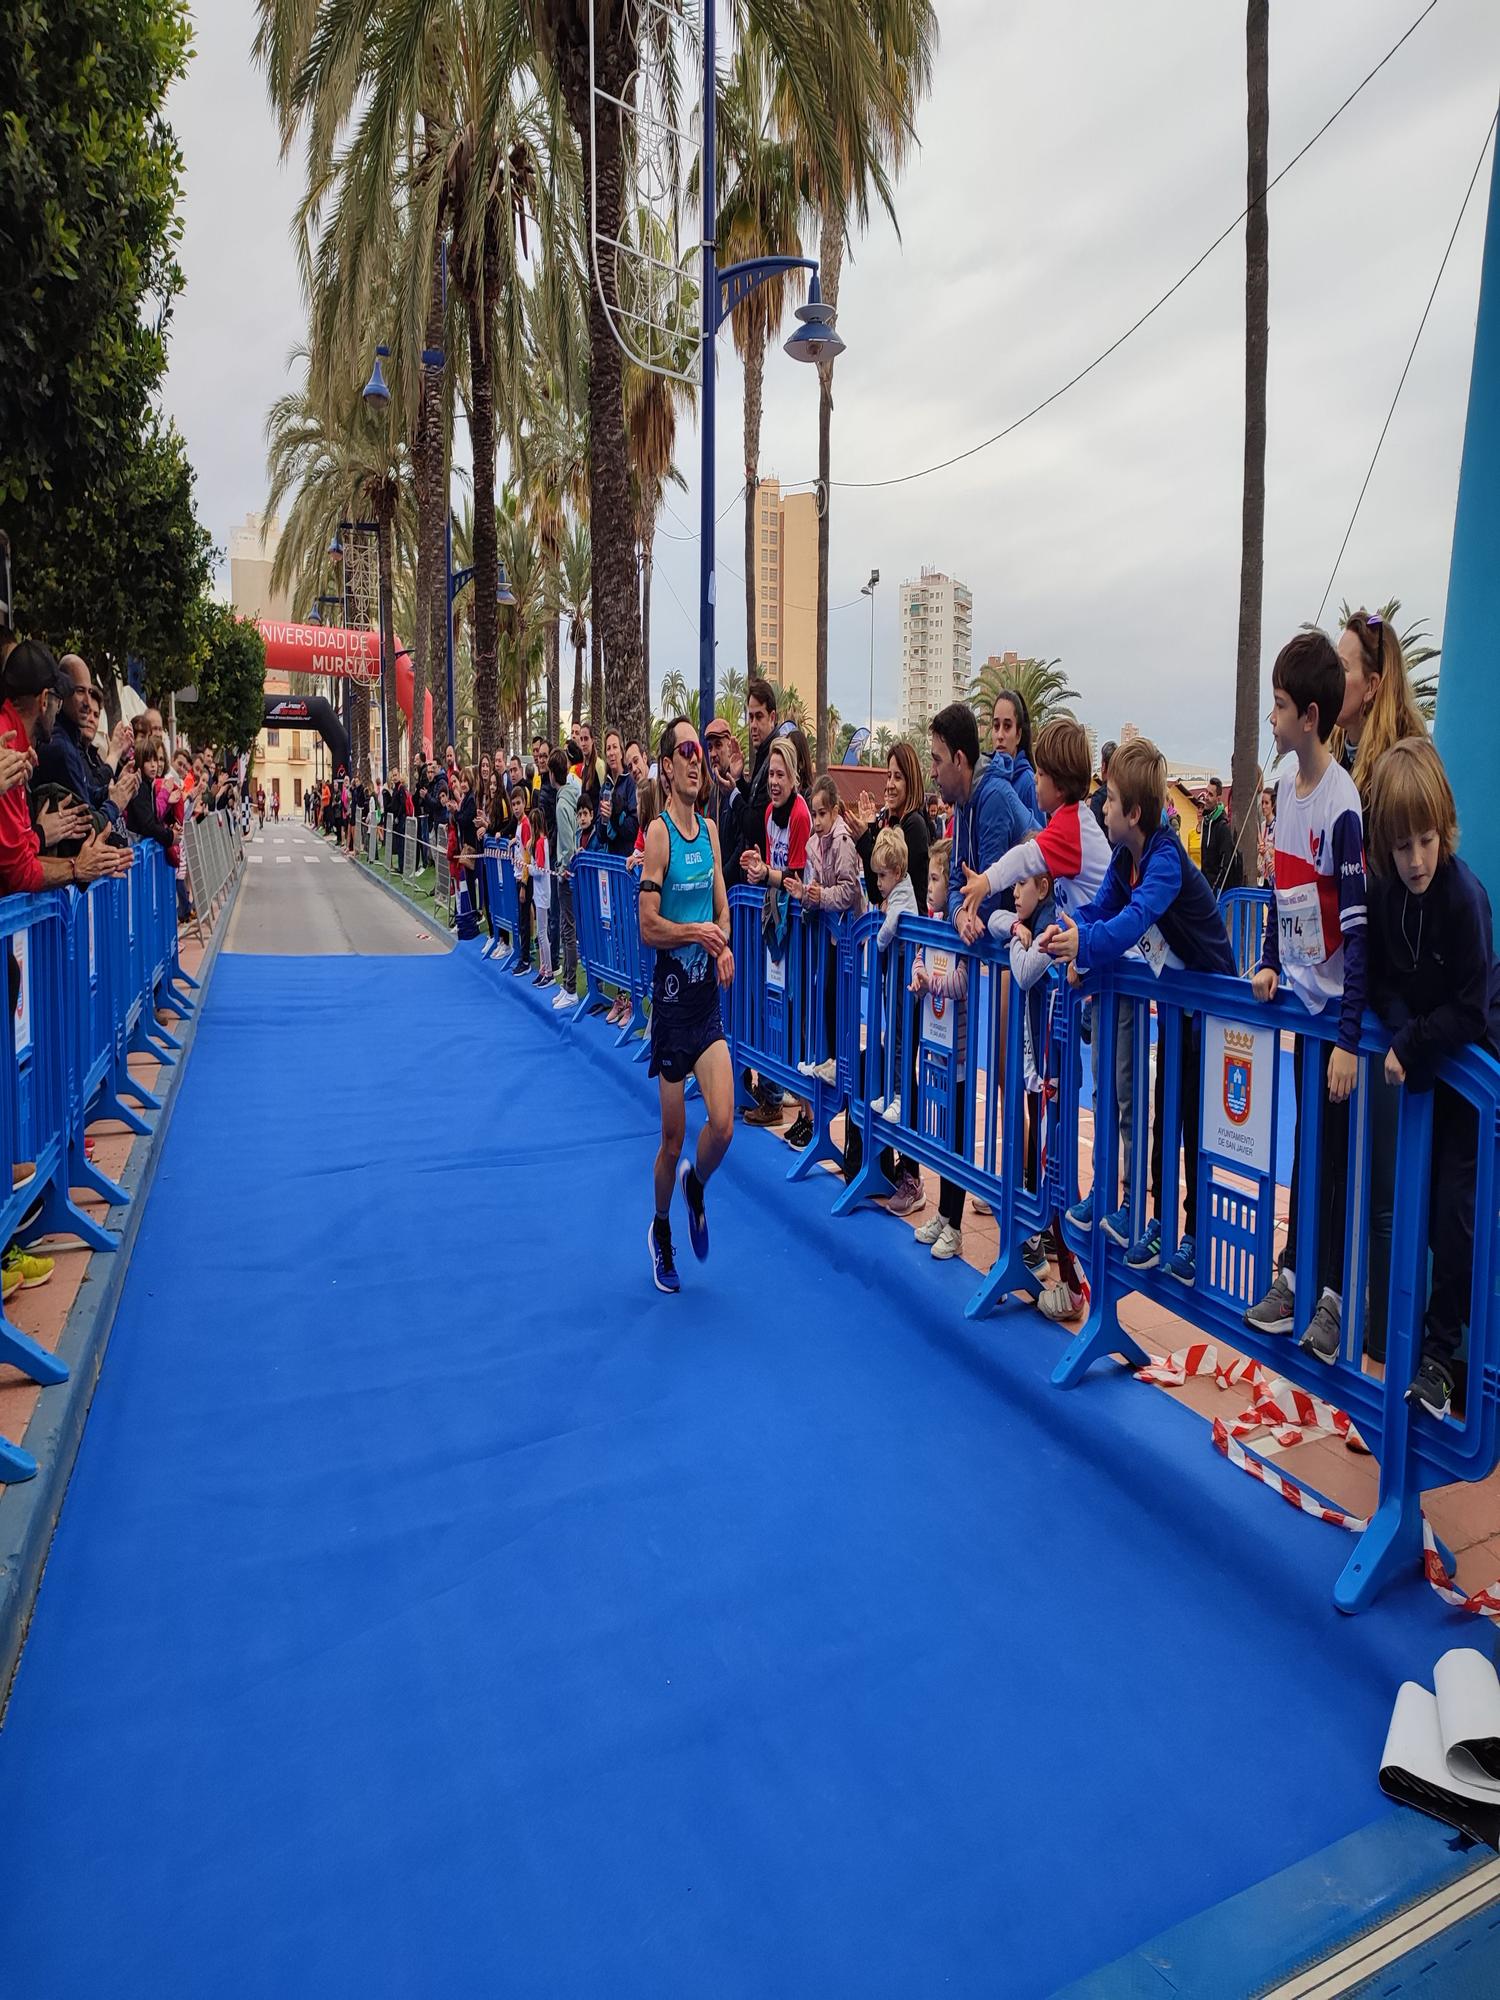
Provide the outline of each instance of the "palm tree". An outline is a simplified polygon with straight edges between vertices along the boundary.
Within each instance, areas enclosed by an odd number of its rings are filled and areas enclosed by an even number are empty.
[[[738,45],[718,107],[721,201],[718,228],[721,264],[726,265],[762,256],[803,254],[799,226],[802,205],[794,148],[772,131],[772,108],[764,54],[752,39]],[[783,323],[790,280],[778,277],[765,282],[733,308],[730,333],[744,366],[743,444],[744,448],[744,567],[746,598],[747,675],[757,674],[756,513],[765,355]]]
[[[1241,567],[1232,776],[1233,797],[1250,801],[1258,795],[1264,544],[1267,370],[1269,335],[1268,220],[1266,197],[1269,106],[1269,0],[1249,0],[1247,15],[1247,197],[1245,309],[1245,408]],[[1257,814],[1246,808],[1241,817],[1239,842],[1246,881],[1256,879]]]
[[[671,668],[663,678],[659,698],[660,711],[664,719],[687,714],[689,701],[695,694],[697,690],[690,690],[686,679],[680,668]]]
[[[883,723],[875,732],[872,762],[882,767],[888,764],[890,753],[895,740],[889,727]]]
[[[997,694],[1012,690],[1022,697],[1034,732],[1053,717],[1073,717],[1072,703],[1079,698],[1077,690],[1071,686],[1058,658],[1048,661],[1031,658],[1006,663],[990,661],[972,678],[967,698],[978,714],[982,731],[991,715]]]
[[[807,718],[806,704],[798,689],[794,688],[782,688],[778,697],[778,720],[789,721],[805,729]]]
[[[574,727],[583,718],[583,659],[589,645],[590,625],[593,619],[591,536],[587,526],[575,520],[568,529],[561,551],[561,611],[569,623],[569,637],[574,653],[574,675],[570,715]],[[551,743],[560,740],[560,731],[548,736]]]
[[[1438,672],[1418,673],[1419,669],[1440,658],[1441,649],[1431,644],[1426,620],[1419,620],[1401,632],[1398,622],[1401,611],[1401,600],[1393,598],[1378,608],[1378,615],[1384,623],[1397,628],[1399,641],[1410,677],[1413,696],[1425,719],[1431,724],[1435,718],[1438,694]],[[1339,625],[1341,630],[1348,625],[1353,614],[1345,600],[1340,607]]]
[[[888,168],[899,170],[912,138],[915,107],[929,87],[938,31],[932,0],[851,0],[833,13],[810,9],[818,36],[814,57],[821,90],[821,115],[832,122],[837,141],[832,158],[817,144],[804,121],[804,103],[793,100],[787,68],[780,49],[767,49],[777,95],[778,123],[794,145],[807,202],[819,219],[820,286],[825,304],[837,308],[846,236],[851,218],[863,225],[872,192],[895,220]],[[828,747],[828,641],[831,467],[832,357],[819,362],[818,566],[816,700],[818,714],[817,763],[825,764]]]

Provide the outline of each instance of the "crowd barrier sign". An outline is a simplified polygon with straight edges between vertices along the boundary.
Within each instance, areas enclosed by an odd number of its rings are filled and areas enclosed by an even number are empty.
[[[175,1041],[155,1019],[159,1009],[184,1014],[190,1003],[181,988],[191,983],[176,961],[175,875],[162,849],[152,842],[134,849],[126,874],[82,888],[0,898],[0,929],[11,987],[6,1018],[10,1058],[0,1096],[0,1131],[12,1161],[33,1169],[23,1180],[14,1175],[0,1199],[1,1240],[29,1242],[43,1235],[68,1235],[101,1252],[116,1249],[118,1241],[73,1202],[74,1190],[89,1190],[117,1207],[129,1197],[86,1158],[85,1127],[96,1119],[116,1118],[138,1133],[149,1129],[123,1096],[150,1110],[160,1101],[130,1077],[126,1057],[134,1046],[167,1063]],[[14,1326],[0,1309],[0,1358],[45,1387],[67,1380],[66,1364]],[[0,1438],[0,1482],[33,1477],[36,1461],[20,1447]]]
[[[481,956],[495,959],[501,948],[501,931],[505,933],[504,954],[499,960],[505,970],[514,970],[520,964],[521,929],[519,887],[506,843],[498,838],[485,838],[479,866],[485,883],[485,899],[491,921],[491,936],[485,944]]]

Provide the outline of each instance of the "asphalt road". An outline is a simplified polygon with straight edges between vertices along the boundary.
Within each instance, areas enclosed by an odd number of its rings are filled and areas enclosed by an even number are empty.
[[[356,865],[300,822],[268,822],[248,843],[246,877],[236,901],[224,948],[234,952],[276,955],[378,955],[437,952],[447,948],[423,921],[363,876]]]

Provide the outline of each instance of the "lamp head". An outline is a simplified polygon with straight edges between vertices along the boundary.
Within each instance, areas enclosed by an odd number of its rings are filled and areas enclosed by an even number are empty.
[[[389,355],[389,348],[384,343],[377,345],[371,377],[362,391],[363,401],[372,406],[384,406],[390,403],[390,391],[385,379],[381,361]]]
[[[342,564],[344,553],[340,537],[336,530],[327,550],[328,559],[336,564]]]
[[[322,613],[319,605],[315,603],[308,612],[305,622],[319,626],[322,622]]]
[[[514,606],[517,601],[509,586],[504,564],[500,562],[497,566],[497,588],[496,603],[502,606]]]
[[[800,324],[784,344],[784,350],[792,359],[815,364],[826,359],[830,362],[843,352],[846,344],[836,331],[836,309],[823,303],[818,272],[813,270],[807,302],[795,308],[795,316]]]

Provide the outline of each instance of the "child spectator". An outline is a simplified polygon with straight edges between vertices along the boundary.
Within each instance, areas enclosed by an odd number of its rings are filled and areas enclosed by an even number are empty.
[[[534,832],[531,853],[531,887],[537,927],[539,971],[533,983],[540,988],[549,985],[553,977],[549,922],[551,903],[550,851],[544,813],[538,812],[533,817]]]
[[[876,939],[877,951],[884,957],[896,939],[900,916],[904,913],[914,916],[919,914],[909,875],[907,842],[899,827],[885,826],[876,834],[871,853],[872,870],[883,917]],[[912,1168],[902,1172],[887,1207],[902,1215],[922,1205],[920,1177]],[[881,1043],[892,1042],[895,1050],[893,1073],[898,1080],[904,1072],[900,1030],[902,1009],[898,1001],[891,1011]],[[883,1094],[872,1100],[872,1111],[898,1123],[903,1112],[900,1082],[888,1103]]]
[[[1433,1090],[1431,1217],[1432,1281],[1418,1367],[1406,1398],[1440,1420],[1450,1414],[1455,1385],[1454,1367],[1471,1298],[1478,1123],[1474,1107],[1434,1077],[1442,1057],[1474,1044],[1500,1057],[1500,968],[1494,955],[1491,907],[1484,887],[1457,854],[1458,829],[1453,795],[1438,754],[1426,739],[1409,735],[1385,751],[1372,768],[1367,829],[1369,868],[1368,980],[1371,1004],[1392,1036],[1384,1067],[1387,1082],[1418,1093]]]
[[[1055,958],[1070,964],[1069,978],[1079,984],[1136,948],[1157,976],[1166,965],[1233,976],[1237,969],[1212,889],[1164,823],[1167,781],[1165,757],[1148,739],[1138,738],[1118,747],[1108,769],[1105,828],[1114,850],[1101,891],[1072,918],[1064,915],[1036,941]],[[1185,1219],[1177,1249],[1164,1267],[1168,1275],[1189,1286],[1195,1281],[1200,1073],[1198,1016],[1184,1019],[1179,1046],[1179,1130],[1171,1135],[1172,1145],[1182,1145]],[[1150,1173],[1153,1214],[1140,1238],[1127,1249],[1126,1262],[1134,1271],[1153,1268],[1160,1262],[1164,1142],[1165,1063],[1156,1063]],[[1100,1223],[1116,1243],[1126,1241],[1130,1219],[1128,1201]]]
[[[1022,1064],[1028,1111],[1027,1175],[1030,1186],[1040,1186],[1045,1175],[1048,1107],[1057,1094],[1058,1064],[1052,1048],[1052,1013],[1060,996],[1057,972],[1049,953],[1036,942],[1055,921],[1057,904],[1054,882],[1042,872],[1014,883],[1015,912],[996,911],[989,920],[989,932],[996,940],[1008,939],[1011,976],[1023,999]],[[1053,1216],[1046,1229],[1022,1244],[1022,1258],[1039,1282],[1047,1275],[1049,1244],[1058,1264],[1059,1282],[1043,1286],[1037,1304],[1044,1315],[1057,1321],[1077,1317],[1087,1303],[1088,1289]]]
[[[967,961],[955,950],[946,968],[931,962],[919,951],[913,961],[911,992],[941,1003],[956,1002],[953,1029],[953,1058],[958,1067],[953,1140],[955,1151],[961,1152],[966,1144],[964,1074],[967,1038]],[[944,1177],[940,1181],[938,1214],[915,1231],[916,1241],[929,1247],[933,1258],[945,1261],[961,1254],[965,1191]],[[928,915],[937,921],[946,921],[952,846],[947,840],[934,842],[929,854]]]
[[[1050,880],[1059,914],[1070,914],[1088,904],[1099,892],[1110,863],[1110,845],[1086,804],[1090,778],[1090,762],[1086,732],[1075,720],[1057,718],[1045,724],[1035,740],[1035,797],[1048,822],[1033,836],[1014,845],[983,872],[966,867],[962,906],[977,915],[986,898],[1011,888],[1024,879],[1045,874]]]
[[[533,816],[528,810],[526,789],[519,786],[512,796],[513,826],[509,852],[517,888],[519,933],[516,974],[524,974],[530,970],[533,897],[530,877],[533,833]]]
[[[579,796],[577,813],[578,823],[578,836],[575,854],[591,849],[594,844],[596,828],[594,802],[588,793],[584,792]]]
[[[862,914],[865,902],[862,870],[854,839],[844,819],[843,809],[834,780],[825,773],[814,781],[810,795],[812,829],[804,881],[789,883],[789,892],[809,908],[826,910],[836,918],[847,912]],[[818,1064],[798,1063],[803,1074],[815,1075],[830,1086],[837,1081],[837,952],[832,936],[825,936],[824,1027],[828,1057]]]
[[[1344,672],[1338,653],[1322,631],[1301,632],[1280,651],[1273,669],[1273,735],[1278,751],[1297,760],[1279,782],[1276,808],[1274,921],[1268,922],[1252,989],[1259,1000],[1274,998],[1283,978],[1311,1014],[1335,1002],[1339,1019],[1338,1043],[1320,1042],[1319,1074],[1327,1093],[1317,1213],[1315,1306],[1299,1344],[1322,1362],[1337,1361],[1341,1337],[1342,1275],[1348,1159],[1348,1100],[1358,1075],[1358,1046],[1365,999],[1366,892],[1360,800],[1352,779],[1332,755],[1328,742],[1344,696]],[[1288,1233],[1277,1272],[1266,1295],[1246,1313],[1247,1323],[1266,1334],[1290,1333],[1294,1326],[1299,1193],[1299,1145],[1293,1152]],[[1297,1036],[1293,1061],[1298,1127],[1302,1119],[1302,1036]]]

